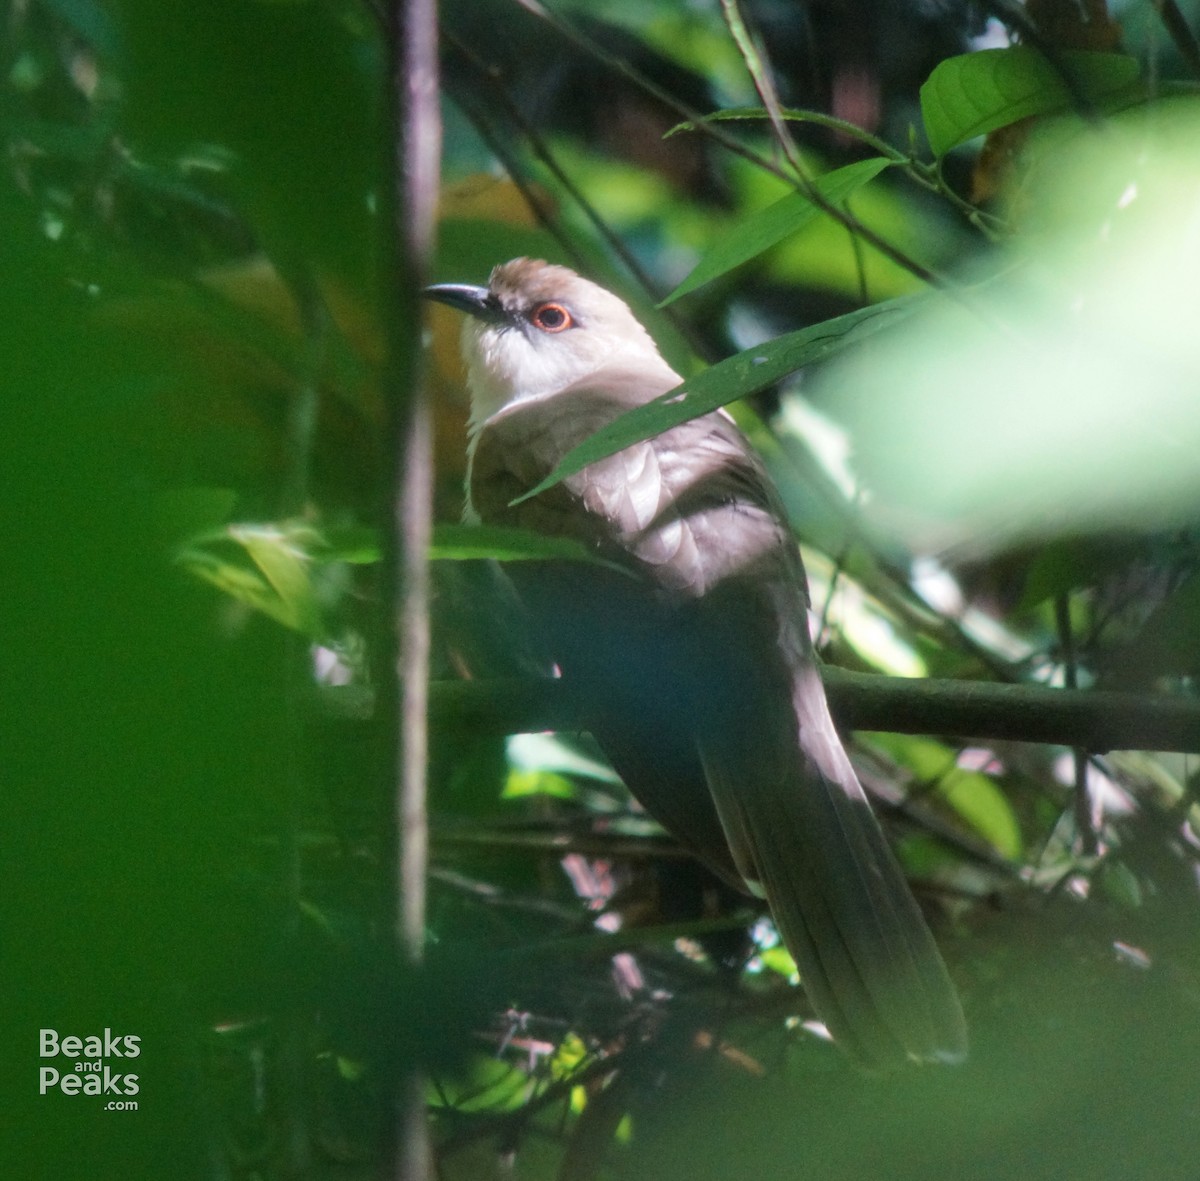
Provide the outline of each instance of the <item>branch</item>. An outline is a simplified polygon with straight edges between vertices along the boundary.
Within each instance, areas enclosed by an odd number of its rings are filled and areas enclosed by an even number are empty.
[[[418,966],[424,957],[428,828],[426,811],[427,717],[430,633],[428,551],[431,537],[433,476],[432,413],[420,365],[421,317],[417,293],[424,281],[434,242],[441,146],[435,0],[391,0],[388,10],[391,133],[393,145],[383,312],[388,334],[387,400],[389,405],[391,526],[388,536],[393,613],[394,677],[388,686],[394,756],[389,905],[393,945],[402,963]],[[432,1174],[424,1075],[415,1063],[385,1062],[386,1096],[391,1108],[385,1136],[381,1174],[397,1181],[428,1181]]]
[[[1200,753],[1200,699],[1128,692],[1055,689],[1042,686],[931,679],[902,679],[825,667],[821,670],[831,710],[839,725],[847,729],[1045,743],[1082,748],[1093,753],[1122,749]],[[431,688],[431,723],[438,727],[454,726],[498,734],[588,729],[589,714],[558,680],[498,679],[472,682],[436,681]]]

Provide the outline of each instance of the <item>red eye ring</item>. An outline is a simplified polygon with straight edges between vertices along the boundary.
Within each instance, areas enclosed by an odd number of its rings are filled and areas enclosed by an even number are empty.
[[[548,302],[537,306],[531,314],[530,319],[534,326],[547,333],[559,333],[574,326],[574,320],[567,308],[561,304],[553,302]]]

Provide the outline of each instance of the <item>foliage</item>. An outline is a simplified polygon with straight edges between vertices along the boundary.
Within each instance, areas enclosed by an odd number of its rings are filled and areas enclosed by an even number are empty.
[[[812,1030],[790,960],[756,905],[709,878],[640,812],[584,735],[542,735],[546,662],[506,584],[484,561],[597,560],[564,542],[457,525],[466,432],[453,324],[436,308],[428,354],[439,436],[433,656],[438,687],[484,691],[434,715],[429,797],[434,823],[427,968],[401,972],[387,959],[389,668],[385,413],[387,125],[380,7],[348,0],[216,0],[202,7],[137,0],[31,0],[13,7],[0,57],[7,459],[8,851],[6,1064],[14,1069],[15,1175],[212,1176],[368,1176],[392,1071],[404,1059],[424,1066],[441,1176],[597,1177],[1006,1176],[1187,1176],[1198,1151],[1189,1068],[1196,1051],[1198,803],[1186,758],[977,741],[950,734],[857,734],[854,754],[935,923],[972,1023],[973,1060],[960,1071],[866,1080]],[[1034,12],[1006,47],[980,48],[965,10],[920,16],[878,0],[865,7],[880,38],[845,56],[858,31],[814,7],[813,43],[799,46],[764,3],[564,5],[565,18],[501,0],[445,5],[446,171],[437,278],[478,282],[493,263],[526,252],[577,265],[627,295],[687,382],[589,441],[553,478],[694,415],[727,404],[763,452],[803,537],[819,643],[830,662],[909,675],[1111,688],[1189,694],[1198,668],[1195,357],[1189,321],[1196,245],[1194,46],[1143,46],[1127,13],[1126,52],[1100,52]],[[38,1028],[141,1033],[147,1050],[138,1125],[32,1088]],[[826,56],[829,85],[815,88],[804,65]]]

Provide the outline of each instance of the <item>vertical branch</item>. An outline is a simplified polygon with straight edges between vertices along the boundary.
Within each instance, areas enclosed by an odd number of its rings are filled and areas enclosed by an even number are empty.
[[[415,295],[425,276],[432,243],[440,144],[434,28],[434,0],[397,0],[394,84],[403,119],[396,154],[396,232],[402,260],[400,280],[405,288],[398,301],[406,326],[409,383],[407,406],[396,404],[398,466],[395,471],[394,512],[400,697],[397,820],[400,839],[396,884],[399,898],[395,931],[406,959],[417,964],[423,957],[426,826],[424,783],[427,752],[425,726],[429,643],[427,554],[431,532],[432,496],[432,419],[419,363],[420,307]]]
[[[1074,777],[1073,809],[1080,852],[1085,856],[1094,856],[1099,850],[1097,826],[1092,810],[1088,779],[1089,762],[1087,752],[1077,746],[1073,751]],[[1077,663],[1069,607],[1069,596],[1065,593],[1055,598],[1056,624],[1063,656],[1065,687],[1069,690],[1078,689]]]
[[[433,474],[431,413],[419,365],[421,319],[418,292],[425,276],[433,243],[440,156],[435,0],[391,0],[388,28],[394,144],[391,238],[388,313],[392,457],[392,561],[396,655],[392,897],[390,909],[394,938],[403,963],[414,968],[423,960],[428,835],[425,790],[429,631],[427,555],[431,530]],[[383,1175],[403,1181],[427,1181],[431,1171],[423,1076],[415,1062],[392,1063],[396,1082]]]

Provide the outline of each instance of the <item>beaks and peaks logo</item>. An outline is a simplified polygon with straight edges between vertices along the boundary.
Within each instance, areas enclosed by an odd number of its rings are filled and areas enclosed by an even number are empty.
[[[130,1059],[135,1059],[141,1054],[140,1037],[135,1035],[117,1035],[107,1026],[102,1033],[84,1036],[61,1035],[57,1030],[44,1028],[39,1031],[40,1057],[60,1059],[56,1065],[41,1065],[39,1071],[39,1093],[44,1095],[53,1088],[64,1094],[133,1096],[139,1092],[138,1075],[125,1069]]]

